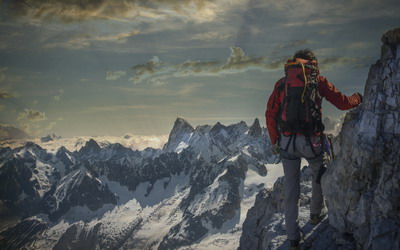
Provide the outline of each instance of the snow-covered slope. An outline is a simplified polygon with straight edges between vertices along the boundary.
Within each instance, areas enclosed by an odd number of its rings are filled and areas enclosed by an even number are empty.
[[[270,185],[281,172],[281,166],[271,164],[271,154],[265,129],[261,128],[257,118],[251,127],[243,122],[227,126],[218,123],[212,126],[205,125],[194,128],[182,118],[177,118],[168,140],[162,150],[146,149],[142,151],[134,150],[117,143],[101,144],[92,139],[87,140],[78,150],[72,151],[62,146],[55,150],[46,150],[31,142],[19,148],[0,148],[0,180],[8,185],[0,185],[1,209],[3,217],[15,216],[26,219],[0,233],[0,247],[16,248],[21,247],[40,249],[92,248],[157,249],[234,249],[238,247],[242,224],[248,209],[254,204],[255,195],[264,187]]]

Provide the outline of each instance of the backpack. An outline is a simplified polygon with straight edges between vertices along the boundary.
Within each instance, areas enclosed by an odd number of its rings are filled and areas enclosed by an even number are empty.
[[[284,93],[277,119],[280,130],[285,132],[298,133],[306,135],[311,135],[325,131],[322,121],[322,117],[321,108],[322,98],[319,93],[318,86],[318,82],[319,70],[317,64],[312,62],[304,63],[290,62],[285,65],[285,79],[279,88]]]

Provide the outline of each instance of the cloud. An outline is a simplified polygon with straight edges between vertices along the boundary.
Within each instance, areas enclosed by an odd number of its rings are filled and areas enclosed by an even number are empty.
[[[173,77],[200,76],[220,76],[228,74],[235,74],[244,72],[250,70],[259,70],[263,71],[268,70],[275,70],[282,67],[285,62],[286,62],[287,58],[282,58],[278,60],[269,60],[265,57],[255,57],[247,56],[240,47],[230,46],[230,56],[226,59],[225,63],[218,61],[196,61],[188,60],[180,64],[172,65],[168,65],[164,63],[156,56],[144,64],[137,65],[131,68],[134,70],[134,76],[130,79],[136,84],[144,82],[149,83],[153,83],[156,85],[164,84],[166,79]]]
[[[135,149],[142,150],[148,147],[155,148],[162,148],[167,141],[168,140],[168,136],[167,135],[155,136],[146,136],[134,135],[128,133],[128,134],[124,135],[123,138],[124,139],[121,143],[124,145]]]
[[[0,140],[11,139],[21,139],[28,138],[30,137],[28,133],[22,129],[11,125],[5,124],[0,124]]]
[[[266,59],[263,57],[257,57],[253,58],[246,56],[242,49],[238,47],[232,47],[234,46],[230,47],[231,52],[230,56],[227,60],[226,64],[222,66],[221,70],[226,70],[235,69],[233,70],[245,69],[253,66],[257,67],[259,66],[263,67],[263,61]]]
[[[116,80],[125,75],[126,75],[126,71],[109,71],[106,74],[106,76],[105,80]]]
[[[16,96],[16,95],[3,90],[0,90],[0,99],[4,99],[15,98]]]
[[[339,118],[325,117],[323,118],[322,122],[324,123],[325,127],[325,132],[328,134],[332,134],[335,136],[337,136],[339,134],[342,127],[342,125],[344,121],[345,114],[342,114]]]
[[[63,96],[64,91],[65,90],[61,89],[59,90],[59,94],[54,96],[53,97],[52,99],[56,101],[60,101],[61,99],[62,94]]]
[[[144,64],[142,64],[136,65],[132,67],[135,73],[133,77],[129,79],[132,80],[135,84],[138,83],[142,82],[147,79],[151,79],[153,75],[158,76],[162,75],[170,71],[168,68],[164,67],[162,69],[162,63],[160,59],[156,56],[152,56],[154,57]]]
[[[334,130],[336,125],[340,122],[340,120],[331,118],[332,117],[324,117],[322,120],[322,121],[325,126],[325,130],[329,131]]]
[[[366,0],[361,1],[359,0],[340,1],[332,0],[328,1],[310,0],[299,0],[295,1],[287,0],[276,1],[272,0],[266,0],[259,4],[258,8],[262,9],[262,8],[274,13],[278,13],[284,21],[283,24],[290,27],[300,26],[304,29],[304,26],[329,25],[334,24],[343,24],[350,23],[356,20],[364,20],[367,18],[376,19],[380,17],[388,18],[389,17],[398,18],[398,13],[399,9],[397,0],[382,0],[384,1]]]
[[[37,111],[30,109],[26,109],[22,112],[20,112],[18,117],[17,120],[26,121],[38,122],[39,121],[46,120],[46,117],[44,112]]]
[[[64,22],[73,22],[98,19],[103,20],[120,20],[126,18],[131,18],[148,17],[155,18],[169,14],[181,15],[189,18],[194,21],[201,22],[217,17],[218,5],[211,0],[149,0],[145,1],[137,0],[100,0],[96,1],[90,0],[73,0],[69,1],[59,0],[43,0],[39,1],[29,0],[22,0],[20,1],[10,1],[7,5],[9,13],[14,16],[27,18],[38,21],[46,21],[58,19]],[[221,2],[235,2],[231,0]]]
[[[194,40],[202,40],[206,41],[219,40],[224,40],[232,37],[232,34],[226,34],[219,32],[214,31],[210,31],[210,32],[201,33],[193,35],[192,38]]]
[[[49,123],[43,122],[47,120],[48,120],[44,112],[26,108],[24,111],[20,112],[17,118],[18,126],[22,129],[28,133],[33,136],[36,136],[41,133],[47,130],[51,130],[56,124],[56,122],[54,121]]]
[[[96,42],[109,42],[126,43],[128,38],[139,34],[139,31],[135,30],[136,31],[131,31],[118,33],[114,34],[99,35],[95,36],[88,33],[78,33],[70,34],[69,38],[61,37],[57,37],[47,41],[44,46],[46,48],[59,48],[76,49],[80,49],[91,46]]]

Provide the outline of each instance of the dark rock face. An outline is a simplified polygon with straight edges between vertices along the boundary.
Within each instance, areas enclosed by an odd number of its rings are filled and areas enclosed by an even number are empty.
[[[250,136],[257,137],[261,136],[262,132],[262,127],[261,129],[260,123],[258,119],[259,118],[256,118],[253,124],[250,128],[248,133]]]
[[[77,223],[68,228],[64,234],[61,237],[53,249],[55,250],[70,249],[96,249],[96,245],[98,245],[98,235],[101,224],[97,223],[90,231],[83,230]]]
[[[44,211],[49,214],[49,219],[53,221],[57,220],[72,207],[79,206],[87,206],[90,210],[94,211],[100,208],[105,204],[112,204],[116,205],[118,197],[115,194],[111,193],[108,187],[101,184],[97,179],[87,172],[83,172],[71,183],[59,183],[68,190],[53,189],[47,193],[45,198],[43,200],[45,204],[44,207]],[[65,182],[70,180],[68,178],[64,178]]]
[[[189,136],[194,130],[194,129],[187,121],[180,117],[178,117],[175,122],[172,130],[171,130],[167,144],[165,144],[163,149],[167,151],[175,150],[174,149],[178,146],[180,142],[185,141],[187,141]],[[177,145],[174,144],[178,143]]]
[[[363,104],[357,109],[347,114],[340,135],[341,140],[340,151],[337,158],[323,178],[323,190],[329,205],[329,220],[331,225],[341,231],[353,234],[359,248],[368,249],[399,249],[400,243],[400,138],[400,28],[387,32],[382,38],[383,43],[381,59],[371,67],[365,90],[365,96]]]
[[[34,241],[36,236],[41,232],[47,228],[47,223],[34,219],[28,219],[22,221],[16,226],[7,230],[0,232],[0,249],[21,249],[30,245]]]
[[[82,155],[85,155],[99,153],[101,149],[101,148],[95,140],[91,139],[80,149],[79,153]]]

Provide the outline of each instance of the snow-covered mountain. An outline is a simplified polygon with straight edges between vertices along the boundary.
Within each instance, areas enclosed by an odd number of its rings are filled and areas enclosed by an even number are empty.
[[[105,147],[111,144],[119,143],[125,147],[134,149],[135,150],[143,150],[148,147],[157,148],[162,148],[165,143],[167,142],[168,136],[166,135],[151,136],[135,135],[128,133],[123,136],[83,136],[67,137],[63,137],[53,134],[48,135],[44,137],[39,138],[19,139],[5,139],[0,141],[0,147],[6,147],[15,148],[24,146],[28,142],[32,142],[49,151],[57,151],[59,147],[64,147],[70,151],[78,150],[85,145],[88,140],[93,139],[102,147]]]
[[[118,143],[100,145],[96,140],[90,139],[79,150],[71,151],[61,146],[57,151],[44,149],[35,143],[31,143],[12,149],[8,147],[0,148],[0,216],[4,222],[0,234],[0,247],[12,249],[25,247],[36,249],[119,249],[225,249],[234,249],[238,247],[242,224],[248,209],[253,205],[256,193],[282,173],[279,166],[268,167],[272,163],[269,141],[265,131],[260,125],[258,119],[250,126],[243,122],[227,126],[220,124],[199,126],[194,128],[182,118],[177,118],[168,139],[163,149],[148,148],[140,151],[125,147]]]

